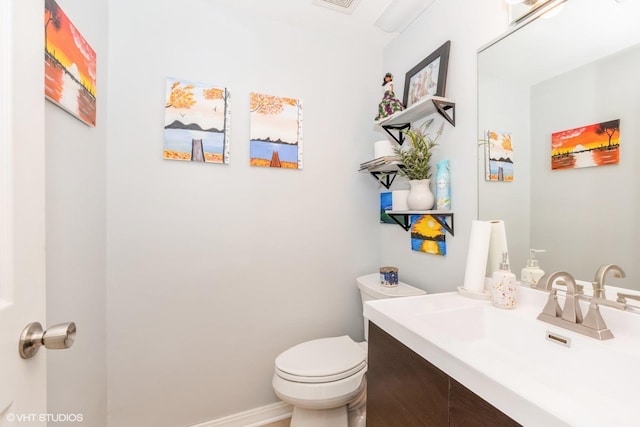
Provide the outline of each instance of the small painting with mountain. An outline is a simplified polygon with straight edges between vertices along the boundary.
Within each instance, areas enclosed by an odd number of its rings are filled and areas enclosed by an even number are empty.
[[[514,168],[513,153],[512,138],[510,133],[495,131],[487,131],[486,156],[485,181],[497,181],[512,182],[514,178]]]
[[[303,163],[303,144],[302,131],[303,127],[302,112],[302,102],[294,98],[276,96],[258,93],[250,93],[250,118],[251,122],[250,137],[250,166],[295,169],[302,169]]]
[[[207,84],[188,81],[169,77],[166,81],[166,92],[163,159],[223,164],[229,164],[230,118],[230,96],[226,88],[220,88]]]

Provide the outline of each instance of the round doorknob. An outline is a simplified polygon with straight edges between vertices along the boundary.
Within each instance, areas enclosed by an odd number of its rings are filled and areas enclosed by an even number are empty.
[[[76,326],[74,322],[69,322],[61,324],[55,325],[44,331],[40,322],[34,322],[27,325],[22,332],[19,343],[19,354],[24,360],[34,356],[42,345],[49,349],[65,349],[71,347],[75,341],[76,333]]]

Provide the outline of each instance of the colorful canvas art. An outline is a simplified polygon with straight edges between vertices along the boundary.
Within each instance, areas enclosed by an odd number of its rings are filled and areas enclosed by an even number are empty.
[[[229,164],[230,120],[230,96],[226,88],[221,88],[206,84],[171,78],[167,78],[166,85],[164,140],[163,155],[164,159],[223,164]]]
[[[410,230],[411,236],[411,246],[412,250],[432,254],[446,256],[446,249],[445,232],[442,226],[434,219],[432,215],[410,215],[411,226]]]
[[[511,182],[514,178],[514,171],[513,150],[511,134],[509,133],[493,131],[487,131],[485,175],[485,180],[490,181],[502,181]]]
[[[380,195],[380,223],[384,223],[395,224],[395,222],[386,212],[386,210],[392,210],[392,192],[381,192]]]
[[[250,137],[250,165],[263,167],[297,169],[302,169],[303,163],[303,144],[302,131],[303,127],[302,112],[302,102],[297,99],[257,93],[250,93],[250,118],[251,122]]]
[[[45,97],[89,126],[95,127],[96,123],[96,53],[54,0],[45,0],[44,26],[45,38]]]
[[[551,170],[580,168],[615,164],[619,164],[619,151],[620,119],[609,121],[558,132],[552,133],[551,140]]]

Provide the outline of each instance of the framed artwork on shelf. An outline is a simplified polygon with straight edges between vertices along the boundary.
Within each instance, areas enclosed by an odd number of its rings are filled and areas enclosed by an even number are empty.
[[[444,96],[445,94],[448,63],[450,47],[450,41],[447,41],[441,46],[406,73],[404,87],[403,103],[408,107],[425,97],[432,96]]]

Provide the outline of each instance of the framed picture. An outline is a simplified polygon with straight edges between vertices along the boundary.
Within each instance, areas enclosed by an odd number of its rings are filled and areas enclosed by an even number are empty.
[[[450,45],[450,41],[447,41],[427,57],[406,73],[404,88],[404,94],[403,101],[406,108],[426,97],[429,96],[444,96],[446,83]]]

